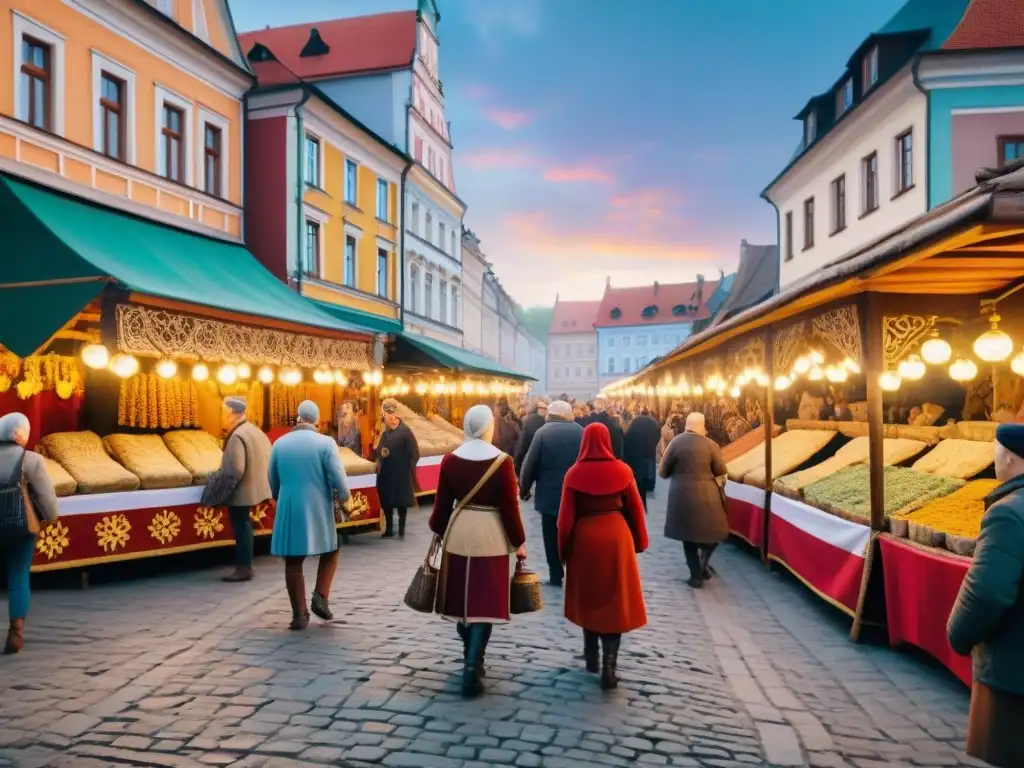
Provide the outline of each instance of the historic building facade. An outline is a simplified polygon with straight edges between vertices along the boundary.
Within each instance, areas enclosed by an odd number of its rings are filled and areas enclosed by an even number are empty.
[[[550,391],[554,395],[567,394],[573,398],[586,400],[594,397],[599,392],[596,319],[601,305],[601,301],[561,301],[557,296],[547,342],[547,377]]]

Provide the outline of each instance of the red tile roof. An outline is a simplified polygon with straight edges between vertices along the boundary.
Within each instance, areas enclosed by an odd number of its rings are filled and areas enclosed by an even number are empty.
[[[411,66],[415,54],[418,16],[414,10],[397,12],[259,30],[240,34],[239,38],[243,53],[247,54],[256,43],[266,46],[287,70],[305,81],[331,77],[401,69]],[[310,38],[310,31],[315,28],[329,48],[327,54],[303,57],[299,54]],[[279,68],[267,73],[269,81],[265,81],[258,70],[260,85],[273,85],[295,79],[285,77]]]
[[[597,301],[556,301],[549,331],[549,334],[594,333],[594,325],[601,302]]]
[[[957,27],[944,45],[943,49],[976,49],[1024,46],[1024,4],[1019,0],[972,0]]]
[[[646,286],[620,288],[607,286],[594,326],[603,327],[673,324],[705,319],[710,315],[706,305],[718,285],[718,280],[705,280],[699,301],[697,295],[699,283],[665,284],[654,283]],[[643,313],[647,307],[657,307],[656,311],[647,316]],[[618,316],[613,316],[614,310],[618,310]],[[695,311],[690,311],[690,306],[695,307]]]

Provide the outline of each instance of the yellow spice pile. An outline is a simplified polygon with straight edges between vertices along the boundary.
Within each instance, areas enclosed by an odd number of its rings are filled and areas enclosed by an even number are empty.
[[[984,498],[1000,485],[999,481],[991,479],[969,481],[964,487],[946,496],[931,502],[916,510],[900,517],[911,522],[928,526],[938,531],[967,538],[977,538],[984,512]]]

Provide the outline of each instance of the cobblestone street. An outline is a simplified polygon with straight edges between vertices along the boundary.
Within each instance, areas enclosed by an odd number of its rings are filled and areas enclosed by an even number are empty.
[[[363,536],[344,549],[332,601],[337,620],[327,625],[314,618],[307,632],[288,632],[289,610],[279,561],[261,557],[255,582],[239,586],[219,583],[220,569],[99,585],[87,591],[47,589],[36,593],[23,654],[0,658],[0,765],[93,768],[100,765],[273,767],[319,765],[449,768],[500,765],[531,767],[658,765],[717,767],[759,765],[875,768],[972,764],[961,752],[969,693],[947,673],[881,646],[855,645],[847,640],[848,625],[792,580],[770,575],[755,558],[727,545],[716,558],[718,577],[699,593],[684,585],[682,548],[661,538],[665,486],[651,502],[652,549],[641,558],[650,624],[623,640],[620,689],[606,695],[582,668],[580,633],[561,618],[560,592],[545,586],[546,610],[495,630],[488,652],[488,694],[468,703],[458,697],[461,647],[451,625],[407,610],[400,599],[428,542],[425,512],[411,518],[411,535],[402,543]],[[529,508],[531,567],[545,570],[537,515]]]

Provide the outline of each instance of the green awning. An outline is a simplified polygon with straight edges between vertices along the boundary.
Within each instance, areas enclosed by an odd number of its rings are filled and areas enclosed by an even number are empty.
[[[398,336],[398,352],[401,353],[401,344],[407,344],[445,368],[465,373],[514,379],[524,381],[536,381],[533,377],[513,370],[491,360],[458,347],[420,335],[402,331]],[[390,360],[398,362],[394,354]]]
[[[103,290],[104,285],[111,280],[134,292],[237,313],[337,331],[370,333],[374,330],[345,322],[298,295],[275,277],[243,246],[208,238],[144,220],[9,178],[0,176],[0,327],[0,343],[19,356],[31,355]]]
[[[377,315],[356,309],[332,304],[318,300],[312,300],[317,307],[341,321],[379,333],[388,334],[399,334],[403,328],[402,323],[398,320]]]

